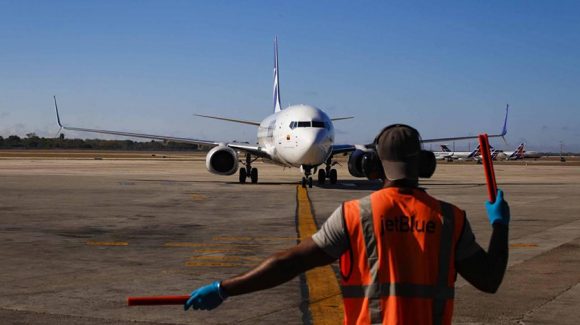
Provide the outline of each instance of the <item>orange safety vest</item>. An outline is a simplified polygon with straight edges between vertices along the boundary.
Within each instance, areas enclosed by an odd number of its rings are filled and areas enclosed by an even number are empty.
[[[349,240],[349,248],[340,258],[341,281],[345,313],[345,324],[451,324],[456,273],[454,262],[456,245],[462,230],[465,219],[464,212],[451,204],[436,200],[421,189],[395,188],[391,187],[377,191],[364,198],[343,203],[343,216]]]

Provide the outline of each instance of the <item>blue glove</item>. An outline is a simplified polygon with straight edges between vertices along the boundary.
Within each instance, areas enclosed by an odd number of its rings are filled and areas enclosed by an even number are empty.
[[[495,202],[493,203],[486,201],[485,204],[489,221],[493,225],[498,223],[508,226],[510,219],[510,211],[508,203],[504,199],[504,192],[499,189],[498,190]]]
[[[211,284],[204,286],[193,291],[190,297],[187,301],[184,306],[184,310],[188,310],[191,306],[195,310],[201,309],[202,310],[211,310],[219,306],[227,297],[227,295],[221,287],[220,281],[216,281]]]

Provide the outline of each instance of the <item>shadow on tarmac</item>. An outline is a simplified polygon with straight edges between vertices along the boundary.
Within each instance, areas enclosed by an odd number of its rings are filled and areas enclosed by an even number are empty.
[[[299,185],[301,181],[259,181],[256,185],[249,182],[244,184],[234,181],[227,182],[216,180],[181,180],[159,179],[130,179],[126,182],[145,182],[171,185],[172,184],[183,184],[206,183],[214,183],[245,186],[261,186],[259,185],[267,186],[294,185]],[[377,181],[359,180],[346,180],[344,181],[339,181],[335,184],[325,183],[327,184],[319,185],[315,180],[313,187],[318,188],[344,190],[377,190],[382,187],[382,183]]]

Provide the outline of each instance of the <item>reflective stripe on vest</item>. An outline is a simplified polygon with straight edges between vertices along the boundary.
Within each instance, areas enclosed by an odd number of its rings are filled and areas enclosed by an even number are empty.
[[[368,196],[359,200],[360,216],[361,227],[365,243],[367,260],[369,264],[370,276],[372,285],[367,287],[365,291],[365,297],[369,297],[369,308],[371,323],[373,324],[378,323],[378,324],[382,323],[382,313],[380,303],[381,296],[378,284],[378,268],[379,270],[377,241],[375,237],[374,226],[372,215],[371,197]]]
[[[371,284],[358,286],[354,285],[342,286],[343,298],[367,298],[369,302],[369,312],[371,324],[381,324],[383,319],[380,301],[381,298],[392,296],[424,298],[433,298],[433,325],[442,324],[446,300],[454,298],[454,288],[448,286],[449,266],[453,239],[454,225],[454,216],[452,206],[440,200],[442,219],[442,226],[439,251],[437,285],[423,285],[404,283],[379,283],[378,270],[379,270],[377,240],[375,236],[371,202],[372,197],[368,196],[359,200],[360,222],[365,245],[370,274]]]
[[[442,230],[440,242],[439,255],[439,262],[438,279],[436,295],[433,302],[433,324],[438,325],[442,324],[445,305],[445,298],[443,293],[448,287],[448,277],[452,243],[453,242],[454,218],[452,207],[447,202],[440,201],[441,211],[443,218]]]

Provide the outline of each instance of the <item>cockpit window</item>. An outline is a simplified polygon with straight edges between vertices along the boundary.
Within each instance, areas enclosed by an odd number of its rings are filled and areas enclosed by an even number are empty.
[[[322,121],[293,121],[289,124],[290,129],[299,128],[311,127],[316,128],[321,128],[330,129],[330,127],[329,123]]]

